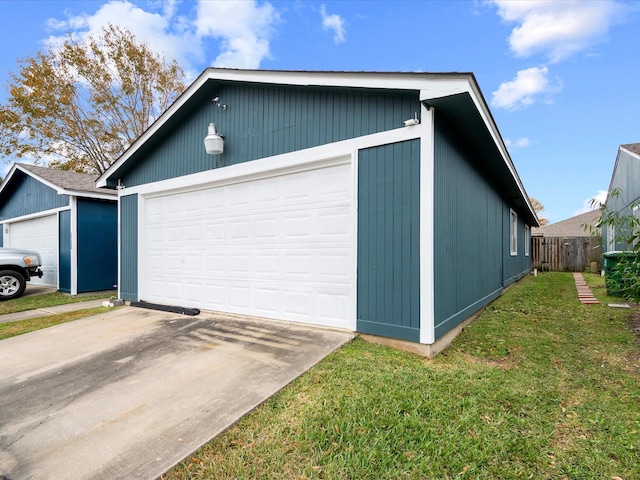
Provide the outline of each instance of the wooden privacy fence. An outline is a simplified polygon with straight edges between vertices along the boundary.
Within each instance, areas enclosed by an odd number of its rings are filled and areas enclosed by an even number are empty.
[[[591,267],[592,261],[597,263],[597,272],[600,268],[601,258],[601,237],[589,236],[584,237],[532,237],[531,244],[532,267],[542,271],[559,271],[584,272]]]

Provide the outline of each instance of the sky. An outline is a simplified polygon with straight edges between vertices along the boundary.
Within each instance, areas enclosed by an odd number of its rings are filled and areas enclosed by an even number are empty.
[[[30,57],[70,34],[77,38],[98,33],[108,22],[126,27],[163,57],[177,60],[187,74],[189,84],[207,67],[291,70],[430,72],[472,72],[477,80],[527,192],[546,207],[540,216],[554,223],[589,210],[592,198],[605,200],[619,145],[640,142],[640,2],[633,0],[547,0],[543,1],[461,0],[432,1],[249,0],[0,0],[0,102],[6,102],[9,74],[18,70],[18,59]],[[26,160],[6,157],[0,167],[3,178],[13,162]]]

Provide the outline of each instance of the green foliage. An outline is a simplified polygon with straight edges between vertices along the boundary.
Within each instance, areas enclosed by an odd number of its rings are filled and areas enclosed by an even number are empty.
[[[113,292],[110,291],[72,296],[58,292],[34,295],[26,295],[16,299],[0,302],[0,315],[13,313],[30,310],[34,310],[54,306],[81,302],[108,298]]]
[[[635,214],[640,211],[640,199],[629,203],[623,200],[624,208],[616,209],[605,204],[601,206],[602,215],[597,226],[601,228],[603,232],[613,233],[615,244],[624,247],[624,253],[618,254],[613,258],[604,258],[609,267],[605,268],[609,290],[615,290],[619,296],[636,303],[640,302],[640,215]],[[621,199],[622,191],[614,188],[609,194],[608,200]],[[615,201],[610,204],[621,203]]]
[[[176,62],[168,63],[152,51],[149,46],[136,40],[132,33],[120,27],[110,25],[102,29],[102,35],[96,38],[90,37],[80,42],[70,37],[58,47],[38,52],[33,56],[19,61],[19,72],[11,75],[8,87],[9,95],[5,104],[0,106],[0,153],[6,157],[28,157],[56,168],[99,174],[104,172],[184,90],[184,73]]]
[[[0,340],[47,328],[56,325],[107,312],[113,309],[105,307],[96,307],[98,308],[86,309],[53,315],[48,315],[25,320],[5,323],[0,323]]]

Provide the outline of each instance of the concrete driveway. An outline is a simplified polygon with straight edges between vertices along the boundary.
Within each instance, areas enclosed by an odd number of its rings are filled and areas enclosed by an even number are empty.
[[[320,360],[353,337],[351,333],[273,321],[205,312],[193,317],[130,307],[124,307],[109,313],[0,341],[0,478],[12,479],[154,479],[208,441]]]

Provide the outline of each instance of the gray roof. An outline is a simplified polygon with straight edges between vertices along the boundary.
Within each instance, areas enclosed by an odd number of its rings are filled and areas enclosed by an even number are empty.
[[[640,155],[640,143],[635,143],[631,144],[627,144],[621,145],[621,148],[623,148],[637,155]]]
[[[96,187],[96,183],[97,176],[88,174],[70,171],[53,169],[29,164],[19,163],[16,166],[31,173],[35,176],[60,188],[74,192],[80,192],[95,193],[113,195],[117,195],[116,191],[99,188]]]
[[[537,228],[532,228],[532,235],[551,237],[583,237],[591,235],[590,231],[583,228],[584,224],[595,227],[601,215],[601,211],[597,209],[552,224]]]

